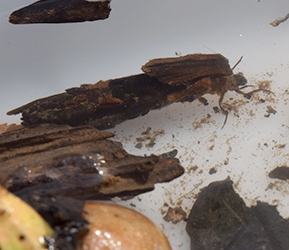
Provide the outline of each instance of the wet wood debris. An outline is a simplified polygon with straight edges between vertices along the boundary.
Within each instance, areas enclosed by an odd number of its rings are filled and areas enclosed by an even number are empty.
[[[110,132],[102,132],[90,126],[84,126],[73,128],[66,125],[59,125],[44,124],[36,127],[23,128],[0,135],[0,184],[20,197],[27,195],[48,196],[61,195],[81,199],[107,199],[117,196],[126,198],[154,189],[154,183],[169,181],[183,174],[184,170],[177,159],[160,157],[153,155],[145,157],[130,155],[122,148],[121,143],[106,139],[114,135]]]
[[[98,1],[74,0],[40,0],[30,5],[20,9],[12,13],[9,18],[9,22],[15,24],[47,23],[58,23],[79,22],[100,20],[108,18],[111,10],[110,7],[110,0]]]

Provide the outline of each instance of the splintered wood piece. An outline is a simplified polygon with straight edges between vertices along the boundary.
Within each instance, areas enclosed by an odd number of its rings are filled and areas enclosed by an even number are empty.
[[[220,54],[190,54],[185,56],[170,58],[163,58],[155,59],[151,60],[142,67],[143,72],[152,77],[156,78],[160,81],[171,85],[190,84],[197,79],[205,77],[220,76],[225,76],[233,74],[233,73],[228,63],[228,59]]]
[[[40,0],[30,5],[20,9],[14,12],[10,15],[9,22],[15,24],[42,23],[58,23],[77,22],[92,21],[96,20],[105,19],[109,17],[110,11],[110,0],[99,1],[95,1],[91,2],[84,0]]]
[[[109,132],[101,132],[90,126],[73,128],[66,125],[59,126],[46,124],[35,127],[23,128],[0,135],[0,184],[25,200],[35,197],[54,196],[65,196],[80,199],[109,199],[115,196],[124,197],[130,197],[154,189],[154,184],[160,182],[167,182],[183,174],[184,170],[177,159],[154,156],[142,157],[128,154],[122,147],[120,143],[105,139],[114,135]]]

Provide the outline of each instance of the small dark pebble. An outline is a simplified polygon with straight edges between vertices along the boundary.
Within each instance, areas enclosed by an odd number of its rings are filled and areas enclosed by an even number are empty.
[[[220,112],[220,108],[216,106],[214,106],[213,109],[215,113],[219,113]]]
[[[209,171],[210,176],[211,175],[217,173],[217,170],[215,168],[211,168]]]
[[[271,105],[268,105],[267,108],[266,112],[268,113],[263,116],[268,118],[270,115],[270,114],[274,114],[274,115],[278,112],[274,109],[273,109]]]
[[[203,97],[199,98],[198,100],[206,106],[209,104],[207,100],[208,99],[206,99]]]
[[[277,167],[269,173],[269,177],[272,178],[280,179],[281,180],[285,180],[289,179],[289,167],[285,166],[280,166],[282,167]]]
[[[177,155],[178,151],[179,150],[175,149],[171,151],[166,153],[161,154],[160,157],[165,158],[173,158]]]
[[[143,146],[142,142],[138,142],[135,146],[135,148],[141,149]]]

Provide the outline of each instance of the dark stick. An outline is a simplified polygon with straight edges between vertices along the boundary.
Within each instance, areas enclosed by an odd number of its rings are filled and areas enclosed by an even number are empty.
[[[104,1],[89,2],[84,0],[40,0],[30,5],[20,9],[14,12],[10,15],[9,22],[15,24],[42,23],[57,23],[78,22],[91,21],[105,19],[109,17],[110,11],[110,0]]]

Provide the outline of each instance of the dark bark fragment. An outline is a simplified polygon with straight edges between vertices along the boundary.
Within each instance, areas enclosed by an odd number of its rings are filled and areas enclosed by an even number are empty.
[[[202,190],[190,213],[186,229],[191,239],[191,250],[211,250],[228,249],[232,250],[255,249],[264,249],[268,250],[281,249],[287,249],[289,242],[288,234],[289,232],[289,225],[288,220],[284,220],[277,211],[275,206],[270,206],[265,203],[258,202],[257,205],[250,208],[246,207],[244,202],[234,191],[231,181],[229,179],[219,182],[214,182]]]
[[[101,132],[90,126],[73,128],[67,126],[45,125],[21,129],[0,135],[0,184],[21,197],[35,195],[39,197],[61,195],[81,199],[108,199],[115,196],[129,197],[154,189],[154,183],[169,181],[181,175],[184,171],[177,159],[160,157],[152,155],[148,157],[141,157],[128,154],[122,147],[120,143],[105,139],[114,135],[109,132]]]
[[[9,22],[15,24],[42,23],[58,23],[77,22],[92,21],[96,20],[105,19],[109,17],[110,11],[110,0],[105,1],[89,2],[85,0],[41,0],[30,5],[20,9],[14,12],[10,15]]]

